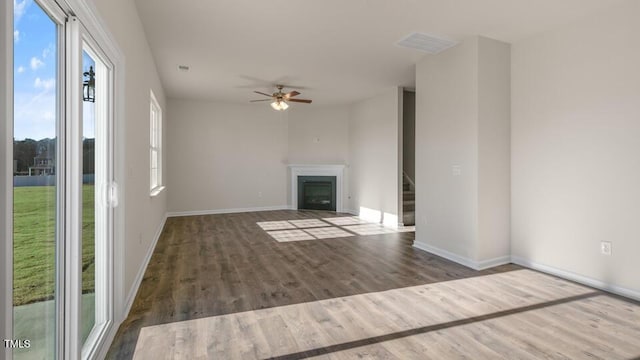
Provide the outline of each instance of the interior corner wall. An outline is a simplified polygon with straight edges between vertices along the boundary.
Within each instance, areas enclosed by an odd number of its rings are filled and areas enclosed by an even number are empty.
[[[372,98],[353,104],[349,121],[349,177],[350,209],[371,220],[383,222],[390,225],[398,225],[399,171],[399,126],[401,107],[399,94],[402,90],[393,86],[381,94]]]
[[[278,112],[265,105],[224,103],[218,102],[169,99],[169,122],[167,128],[167,151],[168,165],[167,170],[169,193],[169,214],[191,214],[233,211],[237,209],[274,208],[287,208],[287,165],[288,147],[287,120],[288,112]]]
[[[124,54],[124,69],[115,69],[124,73],[124,118],[116,118],[116,180],[120,186],[120,212],[124,208],[124,275],[125,297],[131,290],[145,262],[146,257],[155,241],[159,228],[163,224],[166,212],[167,190],[154,197],[150,197],[150,159],[149,155],[150,127],[149,115],[150,97],[150,89],[154,92],[155,96],[163,110],[163,127],[167,124],[167,108],[163,91],[152,55],[140,20],[134,2],[126,0],[95,1],[95,7]],[[166,158],[163,167],[166,169]]]
[[[478,189],[477,185],[478,149],[478,38],[471,38],[439,54],[426,57],[416,65],[416,211],[416,246],[454,254],[466,259],[476,259]]]
[[[544,266],[594,281],[602,287],[614,289],[640,299],[640,281],[638,259],[640,252],[640,185],[640,51],[640,1],[626,1],[619,5],[553,31],[547,32],[513,44],[512,53],[512,254],[523,263]],[[612,243],[612,256],[601,255],[600,248],[602,240]]]
[[[510,190],[509,185],[510,59],[510,49],[508,44],[484,37],[471,37],[455,47],[436,55],[425,57],[416,67],[416,246],[474,268],[483,268],[509,262],[510,241],[509,236]]]

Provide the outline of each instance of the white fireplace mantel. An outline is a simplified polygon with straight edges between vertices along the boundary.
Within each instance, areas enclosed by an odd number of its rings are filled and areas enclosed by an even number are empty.
[[[291,175],[290,188],[292,207],[294,209],[298,209],[298,176],[336,176],[336,212],[343,212],[343,187],[344,171],[345,165],[339,164],[290,164],[288,165]]]

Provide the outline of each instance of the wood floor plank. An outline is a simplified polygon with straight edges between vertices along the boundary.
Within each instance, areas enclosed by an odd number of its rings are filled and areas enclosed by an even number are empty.
[[[300,304],[300,306],[288,307],[286,309],[278,308],[278,314],[282,317],[289,328],[292,334],[295,334],[296,341],[298,342],[300,349],[311,349],[320,348],[334,343],[329,335],[319,326],[309,326],[310,323],[315,323],[311,314],[310,313],[309,304]]]
[[[236,347],[238,342],[244,346],[239,346],[240,350],[239,359],[260,359],[267,358],[270,353],[270,349],[269,344],[262,330],[259,325],[257,317],[252,312],[246,312],[237,317],[237,331],[234,332],[235,336],[232,342],[227,346],[232,347]],[[226,354],[222,353],[220,358],[224,358]]]
[[[563,328],[566,333],[570,333],[577,337],[579,336],[586,347],[601,350],[602,358],[606,358],[608,354],[613,354],[618,353],[623,355],[623,358],[630,358],[637,354],[638,346],[640,342],[640,333],[631,331],[631,329],[609,322],[602,318],[597,318],[587,315],[582,311],[576,309],[572,306],[557,306],[545,310],[548,314],[549,321],[553,323],[557,326]]]
[[[336,359],[360,359],[383,360],[403,360],[400,358],[395,356],[384,347],[380,345],[375,344],[373,345],[369,345],[349,350],[337,354]]]
[[[521,321],[519,317],[514,319],[506,319],[503,321],[489,321],[484,324],[488,330],[503,339],[502,342],[506,343],[509,348],[516,348],[525,353],[532,358],[537,359],[554,359],[567,360],[572,359],[561,352],[566,350],[566,346],[561,346],[562,342],[555,337],[548,333],[540,333],[538,326],[531,326],[533,323],[526,321]],[[551,341],[544,342],[546,337]]]

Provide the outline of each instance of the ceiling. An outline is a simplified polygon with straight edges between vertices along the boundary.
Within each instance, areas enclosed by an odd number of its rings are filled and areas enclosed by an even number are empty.
[[[273,84],[295,85],[302,94],[300,98],[312,98],[315,104],[348,103],[373,96],[390,86],[414,87],[415,83],[415,63],[426,54],[416,50],[398,47],[394,43],[413,32],[423,32],[459,40],[471,35],[481,35],[512,43],[537,33],[559,27],[577,18],[592,14],[619,1],[607,0],[316,0],[271,0],[267,1],[231,0],[135,0],[167,97],[240,102],[262,98],[252,90],[273,92]],[[189,72],[179,71],[178,65],[190,66]]]

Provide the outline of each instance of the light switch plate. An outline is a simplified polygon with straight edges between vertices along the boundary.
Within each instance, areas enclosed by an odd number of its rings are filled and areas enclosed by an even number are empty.
[[[608,242],[605,241],[601,242],[601,253],[604,255],[610,256],[612,252],[611,242]]]

